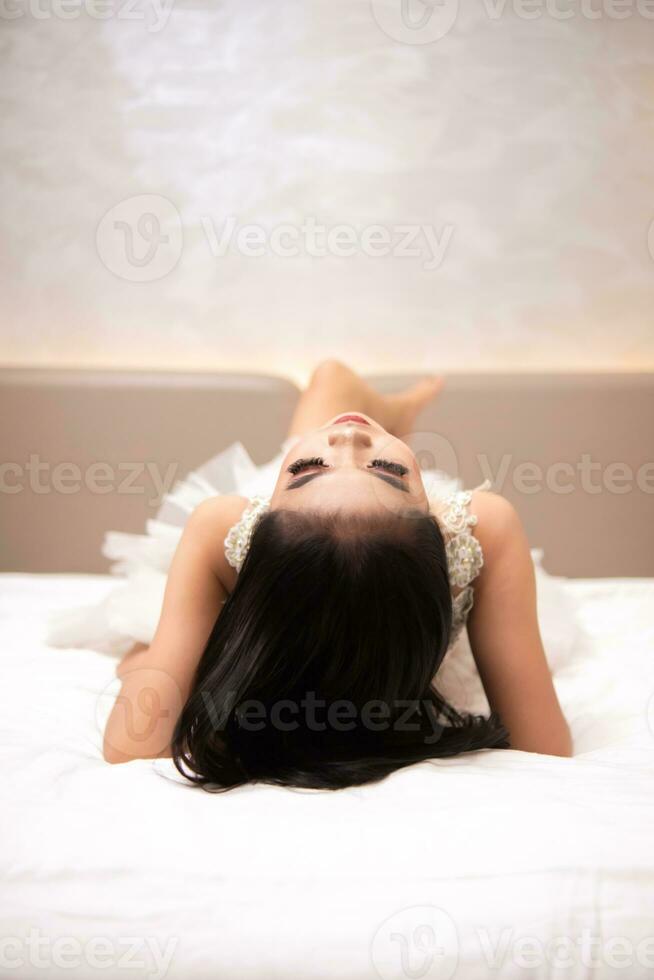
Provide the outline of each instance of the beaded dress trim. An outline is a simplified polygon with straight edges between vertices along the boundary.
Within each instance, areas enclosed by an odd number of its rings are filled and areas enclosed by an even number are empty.
[[[269,508],[270,498],[262,496],[257,496],[252,498],[250,502],[243,512],[238,522],[231,528],[226,536],[224,545],[225,555],[229,564],[239,572],[245,559],[253,532],[259,520]]]
[[[472,583],[482,569],[484,561],[481,545],[470,529],[478,523],[478,517],[469,512],[469,507],[473,493],[477,490],[490,490],[491,481],[487,479],[473,490],[457,491],[447,496],[444,501],[445,506],[437,518],[445,536],[448,567],[451,585],[459,590],[453,597],[453,617],[450,641],[450,646],[456,641],[464,626],[474,601],[474,592]]]

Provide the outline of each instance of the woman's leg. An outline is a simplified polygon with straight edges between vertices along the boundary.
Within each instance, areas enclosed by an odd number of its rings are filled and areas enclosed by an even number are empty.
[[[438,395],[443,383],[442,377],[431,376],[401,392],[386,396],[379,394],[353,371],[339,361],[329,360],[321,363],[312,374],[309,384],[301,396],[295,411],[288,435],[299,435],[323,425],[331,418],[341,412],[361,412],[373,418],[388,431],[401,438],[410,433],[416,416],[424,407]]]

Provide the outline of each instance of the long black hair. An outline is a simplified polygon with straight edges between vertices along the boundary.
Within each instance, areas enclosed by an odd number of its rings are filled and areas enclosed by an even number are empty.
[[[463,714],[447,703],[434,686],[434,677],[447,650],[452,620],[452,603],[444,541],[435,517],[412,511],[397,515],[327,514],[275,510],[259,519],[235,587],[223,606],[197,668],[191,693],[179,718],[172,740],[173,761],[180,772],[206,789],[221,790],[256,781],[299,787],[333,789],[379,780],[396,769],[418,761],[486,748],[508,747],[508,733],[494,713],[488,718]]]

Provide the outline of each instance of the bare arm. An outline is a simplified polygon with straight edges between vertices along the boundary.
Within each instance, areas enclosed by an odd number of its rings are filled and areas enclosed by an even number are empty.
[[[205,501],[193,513],[188,521],[170,567],[160,620],[152,644],[142,651],[128,654],[117,670],[123,685],[106,726],[103,752],[105,760],[115,763],[167,755],[173,730],[190,691],[197,665],[227,594],[225,582],[229,577],[224,556],[224,538],[229,528],[238,519],[245,503],[243,498],[226,496]]]
[[[474,494],[472,508],[480,518],[476,533],[484,553],[485,564],[475,584],[475,599],[468,623],[468,632],[473,653],[491,708],[496,711],[509,731],[511,748],[551,755],[570,756],[572,751],[570,732],[558,701],[543,647],[537,619],[535,574],[525,531],[513,506],[502,497],[481,491]]]

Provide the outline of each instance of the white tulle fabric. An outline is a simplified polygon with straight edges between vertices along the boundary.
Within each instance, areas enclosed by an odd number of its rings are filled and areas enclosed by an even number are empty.
[[[220,494],[240,494],[252,502],[226,538],[226,555],[234,567],[240,567],[256,520],[264,513],[284,457],[294,440],[284,442],[278,455],[266,464],[256,466],[241,443],[233,444],[179,482],[165,498],[155,518],[147,522],[144,535],[112,531],[106,534],[102,550],[112,563],[110,571],[121,579],[100,604],[56,612],[49,621],[48,640],[54,646],[90,648],[121,657],[135,642],[151,643],[159,620],[168,570],[188,516],[201,501]],[[422,473],[433,511],[444,533],[453,594],[453,626],[449,649],[438,672],[437,687],[459,709],[488,712],[488,705],[464,628],[474,598],[473,583],[484,563],[480,544],[472,532],[477,519],[469,510],[473,490],[464,490],[459,480],[441,471],[431,470]],[[540,567],[541,552],[532,551],[536,567],[539,620],[550,666],[554,671],[567,660],[577,635],[575,611],[560,584]],[[478,489],[490,488],[487,480]]]
[[[240,569],[256,521],[266,509],[284,457],[296,439],[290,438],[283,443],[279,453],[265,465],[255,465],[242,443],[234,443],[180,481],[164,499],[155,518],[147,522],[144,535],[111,530],[105,536],[102,553],[111,560],[111,572],[122,579],[101,604],[57,613],[50,621],[48,640],[53,646],[88,647],[120,656],[136,642],[150,643],[153,638],[160,614],[168,569],[186,521],[193,510],[205,499],[222,494],[240,494],[252,502],[226,537],[225,546],[227,558],[234,567]],[[463,551],[466,539],[461,509],[466,498],[458,480],[438,470],[429,470],[422,475],[431,498],[446,503],[444,519],[459,543],[461,557],[454,550],[448,553],[457,570],[457,583],[467,574]],[[459,620],[470,602],[464,591],[457,597]],[[469,581],[476,565],[469,564]]]

